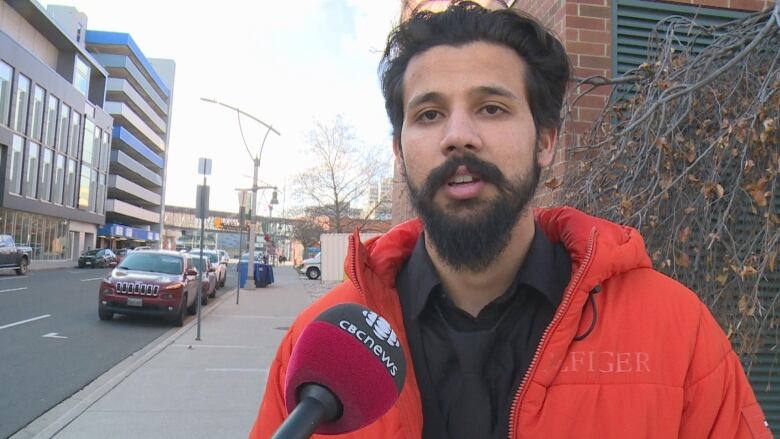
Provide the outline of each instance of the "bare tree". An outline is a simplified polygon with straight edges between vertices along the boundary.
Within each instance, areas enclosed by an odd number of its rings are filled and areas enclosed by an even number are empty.
[[[338,115],[333,121],[327,124],[318,121],[308,135],[309,152],[314,159],[315,165],[297,176],[295,182],[298,194],[308,206],[312,206],[311,216],[325,216],[330,220],[330,230],[339,233],[344,232],[344,219],[356,215],[353,205],[367,193],[371,184],[375,184],[384,173],[388,166],[387,154],[376,147],[366,147],[356,140],[352,132],[352,128]]]

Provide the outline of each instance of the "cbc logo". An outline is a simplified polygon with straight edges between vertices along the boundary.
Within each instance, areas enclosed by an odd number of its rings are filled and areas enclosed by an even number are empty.
[[[382,340],[387,342],[390,346],[396,347],[400,347],[400,344],[395,333],[388,322],[383,318],[377,315],[375,312],[365,310],[361,313],[365,316],[367,324],[373,327],[373,330],[376,336]]]

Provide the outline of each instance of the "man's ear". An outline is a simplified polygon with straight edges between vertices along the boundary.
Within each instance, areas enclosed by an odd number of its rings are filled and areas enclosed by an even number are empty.
[[[554,128],[541,128],[538,132],[538,137],[536,147],[537,148],[536,155],[538,165],[543,169],[549,167],[553,162],[555,154],[555,147],[557,140],[558,131]]]

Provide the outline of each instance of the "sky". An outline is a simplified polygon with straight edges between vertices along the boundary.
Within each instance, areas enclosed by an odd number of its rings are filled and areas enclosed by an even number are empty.
[[[295,199],[292,178],[315,162],[306,151],[306,134],[316,121],[329,122],[339,115],[354,128],[355,137],[361,144],[385,146],[389,159],[392,154],[390,128],[379,86],[377,67],[389,31],[398,19],[400,0],[303,0],[282,2],[225,0],[219,2],[139,0],[60,0],[41,3],[73,6],[88,16],[87,29],[129,33],[147,58],[174,59],[176,66],[169,145],[166,204],[195,207],[196,186],[203,182],[197,171],[199,157],[212,158],[212,173],[208,178],[211,210],[237,211],[239,201],[234,188],[251,187],[252,161],[243,142],[235,112],[221,106],[201,101],[201,97],[210,98],[241,109],[275,128],[281,135],[270,133],[264,145],[259,172],[260,185],[278,186],[280,205],[275,207],[274,214],[291,207]],[[243,116],[241,122],[248,148],[257,155],[267,128]],[[272,193],[264,190],[258,197],[258,212],[263,215]]]

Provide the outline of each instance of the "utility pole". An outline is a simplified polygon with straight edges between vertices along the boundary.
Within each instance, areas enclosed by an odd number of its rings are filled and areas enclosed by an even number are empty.
[[[259,123],[267,128],[266,133],[262,141],[258,154],[254,157],[244,139],[246,149],[253,161],[254,168],[252,190],[253,195],[250,216],[250,227],[248,241],[249,247],[248,268],[247,281],[252,278],[251,287],[248,288],[254,289],[254,255],[256,239],[256,232],[257,216],[256,205],[258,186],[258,181],[260,161],[265,142],[271,131],[280,136],[280,133],[270,125],[242,110],[236,107],[212,99],[200,97],[202,101],[223,106],[236,112],[239,119],[239,128],[241,127],[240,116],[243,115]],[[243,140],[243,129],[241,131]]]

